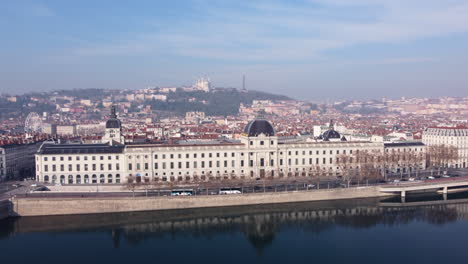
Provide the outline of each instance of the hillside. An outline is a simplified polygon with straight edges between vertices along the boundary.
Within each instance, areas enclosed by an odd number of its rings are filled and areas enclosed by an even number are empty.
[[[209,115],[234,115],[238,113],[240,104],[251,104],[253,100],[293,100],[286,96],[278,95],[257,91],[240,91],[236,89],[217,89],[210,92],[192,91],[194,92],[178,91],[169,93],[166,102],[154,100],[146,101],[154,110],[169,111],[174,112],[177,114],[184,114],[188,111],[202,111]]]

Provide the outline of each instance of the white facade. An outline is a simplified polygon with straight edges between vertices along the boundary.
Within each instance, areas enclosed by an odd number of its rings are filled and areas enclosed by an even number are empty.
[[[453,146],[457,148],[459,157],[457,161],[450,165],[456,168],[468,168],[468,128],[464,127],[435,127],[433,128],[427,128],[423,133],[422,139],[423,143],[428,146],[435,145],[442,145]]]

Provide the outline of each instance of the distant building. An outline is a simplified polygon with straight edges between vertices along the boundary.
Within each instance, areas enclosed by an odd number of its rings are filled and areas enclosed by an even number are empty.
[[[423,133],[422,138],[423,143],[428,146],[435,145],[442,145],[453,146],[457,148],[459,157],[457,161],[450,165],[451,167],[460,168],[468,168],[468,127],[459,126],[457,127],[430,127],[426,129]]]
[[[63,136],[66,135],[75,135],[77,134],[76,125],[57,125],[56,128],[56,134],[59,135]]]
[[[35,155],[37,151],[41,144],[41,141],[36,143],[22,144],[15,144],[5,145],[0,147],[0,181],[11,180],[16,179],[16,180],[24,178],[35,177]]]
[[[201,78],[197,80],[193,86],[194,91],[195,90],[198,90],[206,92],[209,92],[211,87],[210,80],[207,78]]]

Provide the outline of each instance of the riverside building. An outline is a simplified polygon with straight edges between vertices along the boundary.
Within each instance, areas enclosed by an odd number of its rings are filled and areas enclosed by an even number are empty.
[[[374,153],[384,153],[384,143],[372,142],[357,142],[347,141],[335,131],[324,132],[321,141],[284,141],[276,135],[273,126],[266,119],[258,118],[249,122],[239,140],[221,140],[209,142],[197,142],[173,144],[125,144],[121,135],[121,124],[114,111],[106,125],[106,133],[101,144],[43,144],[36,155],[36,173],[38,181],[50,183],[75,184],[105,184],[125,183],[131,181],[142,182],[159,181],[163,182],[198,181],[208,181],[214,179],[249,179],[308,176],[314,171],[320,170],[322,175],[337,175],[341,172],[338,160],[345,155],[352,156],[359,152]]]
[[[423,143],[428,146],[435,145],[440,145],[453,146],[458,149],[458,160],[451,162],[450,166],[456,168],[467,168],[468,164],[468,127],[462,126],[457,126],[455,127],[431,127],[426,129],[423,134],[422,139]]]

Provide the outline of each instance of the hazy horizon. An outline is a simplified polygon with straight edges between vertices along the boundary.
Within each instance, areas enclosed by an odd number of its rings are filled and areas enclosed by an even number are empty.
[[[461,0],[438,1],[366,0],[328,0],[250,1],[245,3],[237,1],[192,0],[172,2],[140,1],[136,3],[111,1],[38,1],[19,0],[1,2],[0,31],[4,37],[0,45],[0,92],[13,94],[79,88],[138,89],[150,86],[179,86],[191,84],[200,76],[208,76],[215,87],[242,87],[242,75],[246,75],[246,88],[290,96],[295,99],[308,100],[370,99],[412,97],[468,96],[466,69],[468,65],[468,2]]]

